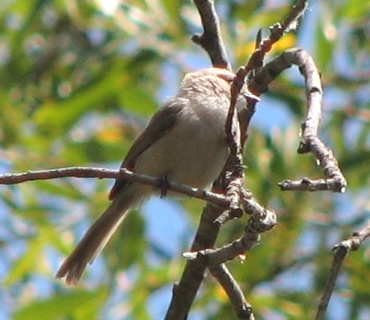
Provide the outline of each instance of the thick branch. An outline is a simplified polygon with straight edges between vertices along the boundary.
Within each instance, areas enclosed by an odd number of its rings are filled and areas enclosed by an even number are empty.
[[[187,317],[190,309],[200,285],[203,280],[206,269],[206,266],[197,260],[189,260],[186,265],[185,269],[181,278],[180,282],[173,287],[173,293],[170,305],[164,320],[185,320]],[[213,222],[221,214],[222,209],[209,204],[207,204],[203,211],[195,238],[191,248],[192,251],[197,251],[206,248],[213,247],[219,231],[219,225]]]

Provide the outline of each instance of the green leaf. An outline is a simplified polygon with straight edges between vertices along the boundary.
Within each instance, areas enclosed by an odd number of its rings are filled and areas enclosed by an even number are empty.
[[[316,42],[316,52],[314,56],[318,67],[321,73],[326,73],[329,71],[332,66],[332,61],[334,49],[334,42],[328,38],[326,34],[327,28],[330,28],[329,23],[322,18],[317,25],[315,32],[316,39],[315,44]]]
[[[68,318],[76,320],[87,320],[96,319],[98,314],[99,310],[106,301],[108,292],[106,288],[103,287],[94,291],[75,291],[67,295],[56,295],[48,299],[36,301],[20,309],[14,313],[13,318],[15,320],[46,319],[51,320],[55,319]]]

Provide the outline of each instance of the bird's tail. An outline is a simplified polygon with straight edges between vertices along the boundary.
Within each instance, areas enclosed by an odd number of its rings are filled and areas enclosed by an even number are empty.
[[[92,263],[96,256],[100,253],[111,237],[117,228],[125,218],[130,208],[135,206],[140,202],[141,198],[136,191],[136,197],[131,188],[117,195],[117,196],[105,211],[95,222],[86,233],[71,254],[67,258],[59,269],[56,275],[57,278],[65,278],[65,282],[70,285],[76,285],[88,263]]]

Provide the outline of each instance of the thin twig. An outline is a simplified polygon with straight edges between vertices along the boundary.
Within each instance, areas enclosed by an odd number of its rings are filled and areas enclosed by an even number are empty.
[[[249,203],[253,208],[254,211],[257,206],[258,209],[251,217],[245,229],[244,235],[240,238],[220,248],[214,249],[205,249],[198,251],[187,252],[183,254],[186,258],[192,260],[196,259],[201,261],[209,267],[213,267],[219,265],[247,252],[260,241],[261,234],[270,230],[276,225],[276,217],[275,213],[263,208],[257,203],[250,199],[248,199]]]
[[[243,90],[246,74],[242,67],[237,73],[231,85],[230,92],[230,104],[225,125],[225,131],[227,138],[227,142],[230,150],[230,154],[227,165],[230,170],[227,170],[225,174],[226,186],[226,195],[231,201],[230,206],[231,210],[224,211],[222,215],[217,218],[216,222],[222,225],[229,220],[234,218],[241,217],[242,215],[240,195],[243,188],[244,180],[243,151],[243,140],[247,133],[248,126],[241,126],[241,123],[247,123],[241,117],[245,117],[250,120],[254,112],[254,109],[248,109],[248,104],[253,98],[244,91]],[[236,109],[237,101],[240,97],[241,93],[246,97],[246,106],[239,116],[239,110]],[[242,136],[241,129],[245,130]]]
[[[249,88],[253,88],[253,91],[262,92],[266,91],[270,82],[271,82],[284,70],[294,65],[298,66],[300,71],[304,77],[306,85],[307,113],[306,117],[302,124],[301,142],[297,152],[302,153],[312,152],[320,166],[322,167],[327,178],[324,180],[313,180],[306,178],[299,181],[284,180],[278,184],[282,190],[303,190],[307,191],[330,190],[334,192],[344,192],[346,187],[346,181],[331,150],[317,137],[318,129],[321,117],[322,101],[322,90],[320,76],[319,72],[311,56],[306,52],[298,48],[294,48],[286,51],[261,68],[254,76],[249,83]]]
[[[23,173],[9,174],[0,175],[0,184],[9,185],[22,183],[27,181],[46,180],[69,177],[80,178],[97,178],[101,179],[106,178],[111,178],[115,179],[119,178],[131,181],[149,185],[159,188],[159,182],[158,178],[136,173],[123,168],[119,170],[113,170],[100,168],[82,167],[70,167],[68,168],[63,168],[35,171],[31,171]],[[190,187],[180,184],[168,181],[168,189],[173,191],[203,200],[225,208],[229,207],[232,202],[223,195],[196,188]]]
[[[245,84],[249,74],[263,65],[263,60],[266,53],[271,49],[272,45],[282,37],[284,33],[293,28],[292,25],[297,25],[298,18],[303,14],[307,7],[307,1],[299,1],[282,24],[279,23],[270,28],[270,37],[261,41],[261,32],[258,33],[256,41],[256,49],[244,67],[240,67],[231,86],[231,98],[229,111],[225,127],[229,147],[231,156],[230,160],[233,171],[227,177],[227,195],[231,200],[231,211],[225,211],[216,221],[221,224],[233,218],[241,216],[238,209],[240,204],[240,194],[244,180],[244,169],[242,160],[243,154],[243,147],[247,137],[247,131],[251,117],[254,113],[256,103],[259,101],[259,98],[251,93],[248,94],[244,93],[247,100],[246,114],[241,113],[238,119],[235,109],[237,99]]]
[[[262,39],[261,31],[260,29],[258,33],[256,39],[256,49],[252,54],[244,68],[245,68],[245,73],[250,75],[249,78],[252,79],[254,74],[259,68],[263,66],[264,59],[266,54],[270,51],[275,43],[280,40],[283,35],[288,32],[295,28],[298,24],[298,20],[300,16],[302,16],[307,8],[308,4],[308,0],[300,0],[293,8],[286,19],[281,23],[277,23],[270,27],[269,28],[270,34],[268,38]],[[250,82],[248,87],[251,92],[257,96],[264,92],[267,87],[263,88],[265,90],[260,90],[254,86]]]
[[[227,188],[226,195],[232,199],[231,206],[233,210],[231,216],[241,216],[242,212],[240,209],[240,191],[243,185],[244,180],[243,159],[243,152],[241,144],[241,135],[239,122],[236,108],[237,100],[244,84],[244,77],[240,77],[238,73],[231,85],[230,92],[230,104],[225,126],[225,132],[227,137],[227,141],[230,151],[229,166],[232,171],[226,172],[226,180]]]
[[[247,302],[239,285],[230,272],[227,268],[225,264],[220,265],[216,266],[209,269],[213,277],[217,279],[227,294],[232,304],[238,319],[247,320],[254,320],[255,318],[253,314],[252,306]]]
[[[352,237],[337,244],[333,247],[334,255],[332,265],[325,288],[324,292],[320,300],[315,320],[321,320],[325,318],[325,314],[333,291],[339,274],[340,269],[345,258],[350,251],[355,251],[359,249],[362,244],[370,235],[370,222],[363,228],[359,231],[353,233]]]
[[[304,13],[306,10],[308,6],[308,0],[299,0],[296,5],[294,5],[287,18],[281,24],[277,24],[271,28],[270,29],[271,34],[270,38],[275,42],[279,40],[285,33],[290,31],[291,30],[296,28],[298,20]]]

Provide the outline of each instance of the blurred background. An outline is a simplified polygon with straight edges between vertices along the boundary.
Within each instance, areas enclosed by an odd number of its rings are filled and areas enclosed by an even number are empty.
[[[211,66],[207,54],[190,40],[191,35],[202,32],[198,13],[191,1],[169,0],[142,0],[136,1],[0,0],[0,173],[11,173],[71,166],[90,166],[117,169],[133,140],[143,129],[148,119],[165,100],[175,94],[184,73]],[[324,102],[320,136],[334,151],[349,184],[345,194],[293,192],[281,192],[276,184],[283,179],[320,178],[324,176],[311,155],[297,155],[300,125],[305,113],[305,91],[303,79],[295,68],[280,75],[263,96],[253,119],[245,156],[246,186],[263,205],[276,211],[279,221],[276,228],[262,237],[261,243],[250,252],[245,263],[235,260],[228,264],[253,307],[258,319],[313,319],[330,268],[333,245],[364,225],[370,214],[369,168],[370,164],[370,1],[312,1],[298,28],[278,42],[268,59],[293,46],[302,47],[313,56],[322,74]],[[113,181],[93,179],[60,179],[0,187],[0,319],[109,319],[162,319],[170,302],[172,285],[180,278],[185,262],[181,254],[190,247],[204,202],[197,200],[170,200],[152,199],[130,215],[98,259],[88,268],[78,287],[71,288],[54,279],[55,272],[91,223],[108,206],[107,193]],[[223,36],[234,70],[245,63],[253,50],[257,31],[261,28],[267,37],[269,26],[284,19],[295,1],[277,0],[218,0],[215,5],[220,16]],[[361,249],[350,254],[345,261],[328,312],[328,319],[370,319],[370,245],[366,243]],[[188,319],[232,319],[234,314],[226,295],[213,278],[207,276]],[[241,236],[247,217],[228,223],[221,231],[218,244],[222,245]]]

